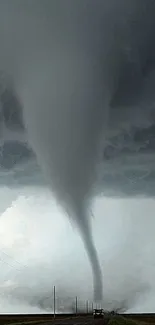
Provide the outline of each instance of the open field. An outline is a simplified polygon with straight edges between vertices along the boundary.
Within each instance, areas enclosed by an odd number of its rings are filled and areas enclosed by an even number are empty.
[[[136,321],[137,323],[137,321],[144,322],[148,323],[155,324],[155,313],[143,313],[139,314],[122,314],[122,316],[128,319],[131,319]]]
[[[56,315],[55,320],[53,314],[25,314],[21,315],[17,314],[1,314],[0,317],[0,324],[4,324],[2,325],[9,324],[39,324],[48,325],[52,323],[56,325],[93,325],[91,324],[100,325],[104,324],[115,325],[133,325],[142,324],[140,325],[149,324],[155,324],[155,314],[124,314],[116,316],[110,316],[110,318],[105,320],[94,320],[91,314],[90,315],[86,314],[78,314],[77,316],[72,314],[66,314]]]
[[[36,322],[44,322],[42,321],[49,322],[55,322],[59,321],[61,322],[65,320],[67,321],[69,320],[74,321],[72,320],[76,318],[85,319],[91,317],[92,319],[92,313],[91,315],[85,314],[77,314],[79,315],[71,314],[57,314],[54,319],[54,314],[50,313],[48,314],[0,314],[0,324],[13,323],[22,323],[29,322],[27,323]]]

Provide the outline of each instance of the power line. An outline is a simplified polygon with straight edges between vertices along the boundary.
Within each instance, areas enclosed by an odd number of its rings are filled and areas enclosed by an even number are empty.
[[[8,263],[0,258],[0,261],[5,264],[11,267],[12,268],[16,269],[17,271],[21,271],[20,270],[16,268],[12,265]]]
[[[22,263],[15,259],[13,257],[2,250],[0,250],[0,254],[1,253],[10,258],[18,264],[23,267],[26,268],[27,266],[22,264]],[[21,269],[19,269],[13,265],[9,263],[0,257],[0,261],[5,264],[11,267],[12,268],[16,269],[17,271],[21,271]]]
[[[18,264],[25,268],[27,267],[27,266],[23,264],[14,258],[13,257],[2,250],[0,250],[0,252],[1,252],[6,256],[10,258],[16,262]]]

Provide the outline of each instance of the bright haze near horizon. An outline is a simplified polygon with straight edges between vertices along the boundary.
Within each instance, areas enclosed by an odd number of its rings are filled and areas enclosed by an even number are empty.
[[[155,225],[154,213],[155,209],[155,109],[154,105],[155,99],[154,91],[155,81],[155,49],[154,34],[155,24],[154,13],[155,5],[152,0],[149,8],[148,1],[136,0],[128,3],[132,3],[131,8],[135,14],[133,21],[138,25],[131,24],[130,29],[123,29],[126,20],[122,20],[120,24],[115,14],[119,35],[123,50],[117,47],[112,31],[106,44],[112,51],[108,64],[110,77],[114,77],[114,92],[110,102],[107,131],[103,141],[102,158],[98,167],[98,182],[90,211],[93,237],[98,253],[103,279],[103,301],[105,309],[118,309],[124,312],[155,312],[155,239],[154,235]],[[79,232],[73,221],[69,219],[47,185],[45,177],[30,146],[22,117],[22,106],[16,92],[8,80],[8,76],[1,71],[0,78],[0,216],[0,313],[7,313],[13,312],[20,313],[50,312],[53,308],[53,286],[56,286],[56,304],[58,312],[73,311],[77,295],[79,308],[85,308],[87,299],[91,303],[93,299],[93,279],[89,261]],[[87,128],[88,134],[84,132],[87,122],[94,126],[94,133],[90,132],[90,138],[82,142],[91,144],[91,135],[95,133],[95,112],[92,108],[91,120],[87,108],[84,117],[77,113],[79,128],[77,134],[75,128],[71,129],[75,135],[88,135],[91,128]],[[86,41],[94,12],[91,3],[87,28],[82,38],[81,44]],[[100,37],[96,37],[94,31],[93,37],[88,40],[88,49],[95,49],[94,44],[100,47]],[[84,71],[84,79],[80,77],[84,67],[82,61],[76,69],[78,77],[87,85],[87,67]],[[13,17],[13,26],[17,32],[15,41],[22,40],[20,25],[16,29],[16,19]],[[24,60],[24,66],[19,64],[23,74],[31,71],[27,69],[25,55]],[[100,88],[95,82],[88,82],[88,86],[95,87],[97,96]],[[63,134],[61,122],[57,132],[59,142]],[[72,85],[71,81],[67,75],[66,92]],[[25,45],[21,50],[21,55],[26,50],[29,56],[30,47],[26,48],[25,43],[21,43]],[[76,159],[71,155],[74,159],[74,166],[73,171],[74,179],[81,183],[75,176]],[[10,14],[4,1],[0,0],[0,5],[4,5],[5,13]],[[40,39],[40,19],[38,19],[38,39]],[[67,116],[63,110],[64,124],[68,122]],[[77,154],[78,170],[80,176],[80,160]],[[57,153],[64,158],[63,153],[55,148]],[[30,28],[33,24],[33,16],[35,9],[32,13]],[[46,124],[41,130],[43,136],[46,129]],[[129,20],[128,11],[124,8],[124,12]],[[78,33],[76,27],[74,31],[78,41]],[[12,25],[7,35],[12,35]],[[62,88],[63,98],[68,98]],[[143,9],[139,15],[139,3]],[[97,32],[100,24],[94,24]],[[96,82],[101,81],[98,77],[97,67]],[[81,25],[85,26],[84,14]],[[50,140],[48,146],[46,153],[50,151]],[[66,169],[69,173],[71,169],[65,164]],[[46,0],[47,9],[51,2]],[[35,59],[36,65],[32,73],[36,72],[37,64]],[[64,133],[66,138],[70,142],[70,137]],[[65,10],[65,20],[69,13]],[[61,77],[61,67],[57,76]],[[78,138],[73,138],[78,146]],[[20,15],[18,23],[23,22]],[[67,26],[75,20],[70,19]],[[106,74],[106,81],[111,80]],[[72,13],[77,17],[73,7]],[[51,20],[47,14],[48,24]],[[52,120],[54,131],[56,126]],[[44,2],[40,1],[41,9]],[[103,2],[98,0],[98,6]],[[42,16],[42,10],[37,13]],[[95,57],[90,55],[90,61]],[[61,66],[66,70],[66,64]],[[70,180],[64,177],[64,182]],[[72,119],[76,124],[76,117]],[[56,142],[52,138],[54,147]],[[32,99],[35,95],[32,90]],[[85,159],[85,150],[82,155]],[[40,86],[37,78],[36,84]],[[20,90],[19,79],[17,83]],[[48,63],[45,70],[48,71]],[[76,152],[72,147],[72,153]],[[65,149],[70,148],[67,144]],[[119,0],[120,5],[124,3]],[[59,89],[57,99],[59,99]],[[24,9],[22,13],[24,18]],[[72,35],[72,29],[69,39]],[[67,56],[67,65],[69,60]]]
[[[85,306],[87,298],[92,302],[92,276],[87,257],[77,230],[72,227],[53,200],[48,190],[30,186],[23,188],[23,194],[16,193],[16,189],[4,187],[0,189],[5,197],[12,193],[12,201],[5,198],[7,207],[1,215],[0,224],[0,260],[1,266],[0,281],[1,295],[0,299],[1,307],[1,313],[15,312],[19,313],[48,312],[53,310],[53,286],[56,285],[57,307],[59,312],[70,311],[75,302],[75,297],[78,296],[79,303],[81,308]],[[142,312],[154,312],[154,297],[155,291],[154,268],[155,249],[154,236],[154,210],[155,202],[151,199],[129,199],[99,198],[94,201],[93,213],[94,217],[92,224],[93,228],[93,236],[98,250],[102,268],[104,283],[104,306],[108,309],[120,308],[121,311]]]

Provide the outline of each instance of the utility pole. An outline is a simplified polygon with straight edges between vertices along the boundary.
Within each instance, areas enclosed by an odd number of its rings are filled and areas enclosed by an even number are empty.
[[[86,312],[88,315],[89,309],[89,303],[87,299],[86,306]]]
[[[75,306],[75,311],[77,317],[77,295],[76,297]]]
[[[55,285],[54,288],[54,319],[56,315],[55,312],[55,306],[56,308],[55,300],[56,296],[55,298]]]

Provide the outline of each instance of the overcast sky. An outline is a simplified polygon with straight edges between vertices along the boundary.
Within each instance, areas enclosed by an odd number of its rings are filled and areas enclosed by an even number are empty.
[[[104,308],[121,308],[127,311],[154,312],[155,300],[154,260],[155,256],[154,233],[154,200],[147,198],[154,195],[154,187],[155,172],[154,168],[155,136],[154,120],[155,50],[154,40],[155,20],[154,14],[155,4],[147,5],[146,0],[121,1],[110,1],[108,7],[106,1],[90,1],[82,2],[41,0],[20,2],[0,1],[1,9],[1,65],[6,74],[0,76],[1,88],[1,116],[0,207],[0,312],[27,312],[53,310],[53,286],[56,285],[57,309],[63,306],[67,312],[74,303],[78,295],[78,304],[84,307],[87,299],[92,303],[93,295],[92,268],[94,272],[94,291],[101,297],[102,293],[99,263],[102,271]],[[100,264],[97,259],[90,232],[87,199],[95,188],[95,193],[105,192],[110,198],[95,198],[92,210],[92,228],[94,240],[99,256]],[[28,142],[36,154],[39,163],[46,176],[46,183],[41,177],[41,173],[27,148],[15,150],[18,143],[3,145],[5,138],[7,142]],[[66,207],[72,222],[56,204],[50,192],[43,185],[48,182],[60,205]],[[122,195],[138,196],[134,199],[121,199]],[[99,177],[99,190],[96,181],[96,171]],[[146,195],[147,199],[136,198],[141,194]],[[25,135],[23,123],[28,132],[28,139]],[[79,233],[73,219],[79,227]],[[118,196],[117,200],[110,196]],[[12,82],[8,81],[10,74]],[[23,114],[24,122],[20,120]]]

